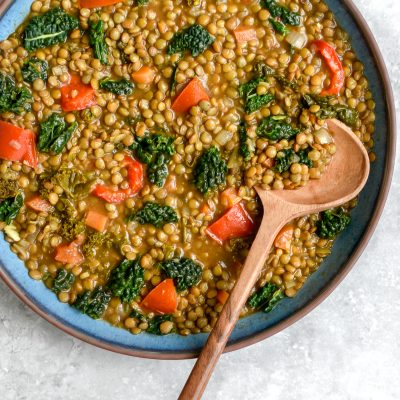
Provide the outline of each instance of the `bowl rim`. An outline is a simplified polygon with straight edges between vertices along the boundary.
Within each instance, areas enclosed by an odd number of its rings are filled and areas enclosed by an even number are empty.
[[[233,351],[249,346],[274,335],[298,321],[309,313],[326,299],[345,278],[363,252],[375,230],[384,208],[390,189],[394,169],[396,149],[396,114],[393,93],[388,72],[380,49],[366,21],[352,0],[342,0],[343,4],[349,11],[367,43],[374,59],[382,81],[385,97],[385,101],[388,112],[388,133],[386,149],[386,159],[382,184],[377,199],[375,210],[362,237],[351,256],[337,275],[325,287],[321,292],[306,305],[298,310],[292,315],[284,319],[275,325],[263,331],[231,344],[225,348],[225,353]],[[151,359],[174,360],[195,358],[199,352],[188,351],[180,352],[166,352],[132,349],[104,342],[63,324],[58,321],[52,316],[47,314],[34,303],[12,280],[0,267],[0,277],[19,299],[48,322],[66,333],[91,345],[120,354]],[[0,18],[8,8],[15,0],[0,0]]]

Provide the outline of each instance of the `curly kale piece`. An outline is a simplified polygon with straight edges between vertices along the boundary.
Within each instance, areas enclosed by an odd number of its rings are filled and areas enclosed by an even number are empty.
[[[221,154],[218,148],[214,146],[212,146],[199,157],[195,165],[193,172],[193,180],[195,185],[200,192],[204,194],[208,193],[209,191],[217,188],[225,183],[226,174],[228,169],[225,161],[222,159]]]
[[[16,114],[20,114],[26,111],[30,111],[33,98],[29,90],[25,87],[18,87],[10,76],[3,74],[5,73],[0,72],[0,114],[6,112],[12,112]]]
[[[42,79],[43,81],[47,81],[48,75],[48,65],[47,61],[40,59],[36,57],[33,57],[29,59],[22,65],[21,70],[22,76],[24,81],[31,84],[38,79]]]
[[[320,105],[320,110],[315,114],[319,119],[323,119],[336,118],[351,127],[355,125],[359,117],[357,110],[351,108],[345,105],[341,104],[332,104],[330,103],[337,98],[334,96],[322,96],[307,94],[303,96],[303,103],[307,109],[313,105]]]
[[[262,62],[258,62],[254,64],[253,69],[254,72],[256,77],[260,77],[267,81],[269,77],[273,78],[281,84],[282,86],[287,87],[293,90],[298,90],[299,86],[296,81],[291,81],[285,77],[285,76],[278,73],[273,69],[267,65]]]
[[[113,295],[120,298],[122,302],[130,302],[139,296],[141,288],[144,286],[144,270],[140,264],[140,256],[136,260],[123,260],[111,273],[108,285]]]
[[[85,231],[86,227],[83,220],[71,217],[66,214],[60,214],[60,225],[59,232],[62,237],[66,240],[70,242],[74,240],[77,236]]]
[[[53,285],[52,290],[56,293],[62,292],[66,292],[70,290],[75,280],[75,275],[72,273],[64,269],[59,269],[61,270],[58,270],[57,274],[53,282]]]
[[[0,199],[5,199],[9,198],[14,197],[18,194],[19,190],[19,186],[17,181],[16,180],[12,180],[1,178],[0,179]]]
[[[60,154],[65,147],[75,131],[77,130],[78,124],[76,121],[68,127],[63,117],[60,114],[54,113],[45,121],[40,123],[40,129],[38,141],[38,149],[43,152],[52,152],[56,154]]]
[[[172,315],[162,315],[156,316],[148,321],[148,325],[147,333],[157,335],[163,335],[160,329],[160,326],[163,322],[168,321],[172,321]]]
[[[145,315],[144,315],[141,313],[136,309],[132,309],[132,310],[129,316],[131,318],[135,318],[140,322],[148,322],[148,320]]]
[[[268,10],[273,18],[278,18],[285,24],[289,25],[296,26],[300,25],[301,19],[299,14],[291,11],[287,8],[279,4],[274,0],[262,0],[261,5]]]
[[[41,15],[35,16],[28,23],[23,34],[23,45],[26,50],[31,52],[38,49],[65,42],[67,39],[69,32],[79,27],[79,20],[75,17],[68,14],[62,9],[57,7],[52,9]]]
[[[205,28],[198,24],[194,24],[175,34],[171,40],[167,48],[167,54],[171,55],[177,53],[181,53],[185,51],[190,51],[192,56],[195,57],[202,53],[206,49],[213,43],[215,39]]]
[[[89,22],[89,42],[93,50],[94,57],[100,60],[101,64],[108,65],[109,63],[108,59],[109,49],[105,39],[104,20],[99,20],[96,22]]]
[[[296,153],[293,149],[286,149],[278,152],[277,156],[275,160],[275,168],[278,172],[282,173],[288,171],[290,167],[293,163],[299,163],[307,165],[310,169],[313,165],[313,161],[308,158],[308,154],[310,151],[310,149],[303,149]]]
[[[270,140],[276,141],[284,139],[290,140],[299,133],[299,130],[292,127],[289,122],[288,118],[284,115],[279,115],[275,116],[270,116],[263,119],[260,124],[257,128],[256,132],[258,136],[266,138]]]
[[[178,217],[176,211],[172,207],[165,205],[160,205],[156,203],[152,202],[146,202],[143,208],[137,212],[128,217],[128,221],[136,221],[142,224],[151,224],[158,228],[159,228],[168,223],[178,222]]]
[[[0,221],[6,222],[7,225],[11,224],[12,221],[16,218],[20,211],[24,203],[24,197],[22,193],[18,193],[15,197],[11,197],[4,200],[0,203]]]
[[[281,22],[270,17],[269,20],[270,23],[275,31],[280,34],[284,36],[289,32],[285,25]]]
[[[317,230],[317,235],[323,239],[333,239],[343,231],[351,222],[351,218],[349,214],[341,207],[325,211],[320,214],[320,219],[316,222]]]
[[[239,155],[243,157],[243,160],[248,161],[251,159],[253,151],[254,146],[251,142],[250,144],[250,139],[247,134],[246,122],[242,121],[241,121],[238,128],[239,144]]]
[[[248,115],[256,111],[262,107],[268,104],[275,99],[274,94],[268,93],[261,95],[257,95],[257,88],[261,82],[264,82],[268,79],[264,77],[258,77],[253,79],[246,83],[239,85],[239,95],[243,98],[245,105],[245,111]]]
[[[104,313],[106,309],[111,298],[111,293],[106,289],[100,286],[91,291],[87,291],[77,296],[77,298],[73,305],[76,309],[94,319],[99,319]]]
[[[82,247],[83,252],[86,257],[94,257],[96,254],[98,249],[105,248],[110,248],[112,244],[111,236],[108,233],[96,232],[89,233],[85,242]]]
[[[100,81],[100,87],[105,90],[115,94],[118,95],[128,95],[132,94],[134,87],[133,83],[130,81],[126,79],[117,80],[113,80],[110,78],[105,78]]]
[[[248,305],[255,309],[261,309],[265,312],[269,312],[273,310],[280,300],[281,301],[285,296],[282,289],[271,283],[267,283],[266,285],[261,288],[248,299]]]
[[[154,135],[149,135],[142,138],[136,138],[136,142],[129,148],[135,152],[137,157],[142,163],[148,164],[148,168],[147,172],[149,181],[154,184],[160,187],[163,186],[168,175],[168,165],[175,150],[173,143],[174,139],[168,136],[160,134],[152,134]]]
[[[159,264],[160,268],[164,271],[169,278],[173,278],[175,280],[177,291],[183,291],[197,284],[201,278],[202,270],[201,266],[197,263],[190,259],[186,258],[176,258],[164,261]]]

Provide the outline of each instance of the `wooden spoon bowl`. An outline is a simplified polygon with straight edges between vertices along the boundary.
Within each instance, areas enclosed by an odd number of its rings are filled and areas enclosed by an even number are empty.
[[[259,278],[263,266],[272,246],[274,239],[282,227],[295,218],[329,209],[344,204],[358,195],[366,183],[369,173],[369,159],[367,151],[359,140],[349,128],[338,120],[327,120],[329,130],[334,138],[337,150],[330,164],[321,179],[311,181],[305,186],[297,190],[268,191],[256,188],[258,194],[263,205],[264,214],[259,230],[250,250],[239,278],[222,311],[180,395],[179,400],[196,400],[201,398],[209,379],[224,348],[253,287]]]

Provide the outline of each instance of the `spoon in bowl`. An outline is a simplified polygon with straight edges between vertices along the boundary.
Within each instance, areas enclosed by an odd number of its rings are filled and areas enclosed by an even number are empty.
[[[305,186],[297,190],[288,190],[274,191],[255,188],[262,203],[264,212],[261,224],[239,277],[197,361],[180,395],[178,400],[197,400],[201,398],[207,384],[219,358],[239,317],[240,313],[259,277],[275,238],[282,227],[293,219],[339,206],[349,201],[358,195],[366,183],[369,173],[369,159],[367,151],[351,129],[335,118],[327,121],[329,131],[333,135],[336,146],[336,152],[321,179],[311,181]]]

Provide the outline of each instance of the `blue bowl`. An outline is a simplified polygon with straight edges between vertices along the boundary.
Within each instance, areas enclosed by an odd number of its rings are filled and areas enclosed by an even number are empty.
[[[376,104],[376,120],[375,151],[377,155],[377,161],[373,163],[369,180],[360,197],[359,205],[352,213],[353,224],[339,237],[334,246],[332,255],[328,257],[318,271],[311,276],[295,298],[283,300],[273,312],[267,314],[258,313],[242,319],[238,323],[232,334],[226,351],[234,350],[256,342],[272,335],[293,323],[309,312],[328,296],[346,275],[363,250],[374,230],[383,208],[390,184],[394,161],[395,149],[395,115],[392,93],[386,69],[377,45],[365,22],[351,0],[326,0],[341,26],[350,34],[355,51],[364,64]],[[127,331],[113,327],[107,323],[93,320],[57,300],[56,296],[41,283],[33,280],[29,277],[25,266],[10,249],[6,240],[0,239],[0,275],[17,296],[48,321],[66,332],[87,342],[106,349],[130,355],[150,358],[169,359],[189,358],[195,356],[203,346],[207,338],[206,334],[190,335],[186,337],[177,335],[157,336],[147,334],[133,335]],[[24,0],[4,1],[0,6],[3,15],[0,20],[0,40],[5,39],[22,22],[29,11],[31,2]]]

